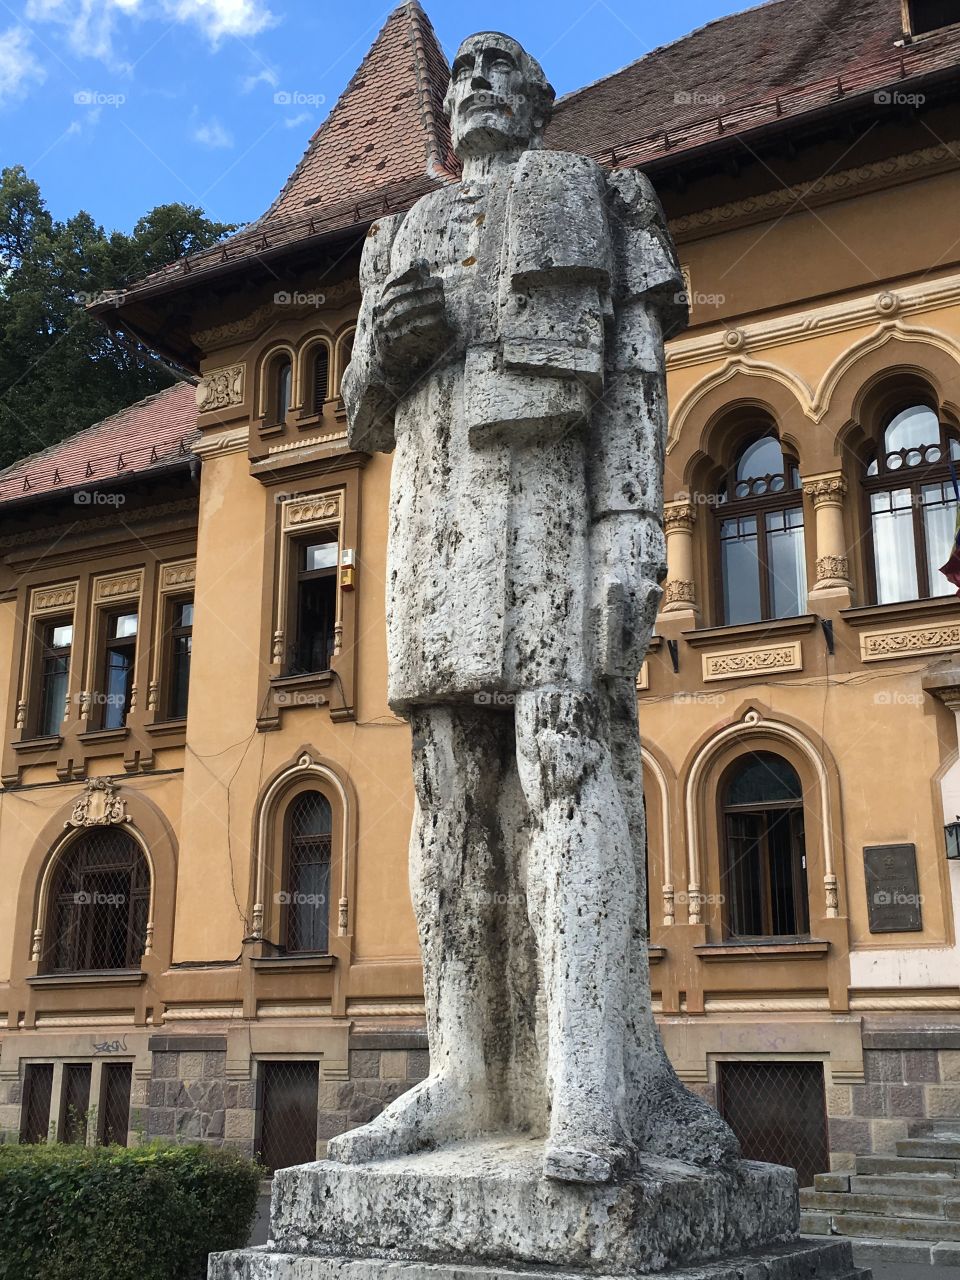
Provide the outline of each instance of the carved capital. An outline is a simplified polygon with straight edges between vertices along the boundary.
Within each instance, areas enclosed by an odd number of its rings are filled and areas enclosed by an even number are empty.
[[[697,514],[695,504],[688,500],[666,503],[664,507],[664,527],[667,532],[682,530],[691,531],[696,520]]]
[[[225,408],[241,403],[243,399],[244,379],[244,365],[239,364],[212,370],[203,375],[197,387],[196,396],[197,410],[203,412]]]
[[[83,828],[127,823],[132,819],[127,815],[125,802],[119,794],[116,785],[104,778],[88,779],[84,792],[76,800],[70,817],[64,824],[65,828],[74,827]]]
[[[825,505],[842,505],[847,489],[846,481],[840,472],[814,476],[804,479],[802,483],[804,495],[812,499],[815,508]]]

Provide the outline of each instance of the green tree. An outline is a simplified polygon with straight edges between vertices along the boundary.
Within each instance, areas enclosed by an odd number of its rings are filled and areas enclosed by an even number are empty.
[[[207,248],[235,229],[231,225],[210,221],[199,208],[181,204],[160,205],[138,221],[131,233],[107,232],[83,210],[63,223],[52,219],[38,187],[21,166],[0,170],[0,467],[50,445],[171,384],[173,378],[147,350],[129,338],[117,337],[84,310],[86,302],[105,290],[119,288],[180,257]]]

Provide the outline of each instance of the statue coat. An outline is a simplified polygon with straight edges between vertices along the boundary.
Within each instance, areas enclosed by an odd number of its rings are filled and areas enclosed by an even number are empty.
[[[361,266],[363,301],[343,390],[355,449],[394,451],[389,533],[387,601],[390,705],[399,712],[413,704],[469,701],[506,704],[517,691],[551,684],[585,688],[629,659],[604,634],[604,580],[615,569],[595,530],[605,521],[626,521],[646,580],[656,582],[664,555],[660,519],[666,422],[662,332],[684,316],[683,285],[658,202],[647,180],[634,171],[609,175],[584,156],[527,150],[507,177],[452,184],[370,228]],[[386,284],[419,264],[441,281],[449,339],[441,357],[408,378],[389,377],[379,356],[376,311]],[[648,629],[657,604],[628,590],[616,613],[616,633]]]

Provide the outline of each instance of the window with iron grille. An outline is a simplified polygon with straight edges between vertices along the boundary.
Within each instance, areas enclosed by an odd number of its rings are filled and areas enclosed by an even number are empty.
[[[41,1143],[47,1141],[49,1131],[53,1084],[53,1063],[31,1063],[24,1066],[23,1092],[21,1110],[20,1143]]]
[[[105,1145],[126,1146],[128,1139],[132,1069],[132,1064],[128,1062],[109,1062],[103,1064],[101,1070],[101,1099],[98,1119],[99,1127],[98,1140]]]
[[[39,638],[39,693],[36,732],[41,736],[59,736],[67,697],[73,633],[72,619],[66,617],[41,624]]]
[[[63,1083],[62,1087],[59,1132],[59,1140],[64,1143],[82,1145],[86,1143],[92,1069],[90,1063],[66,1063],[63,1069]]]
[[[823,1068],[821,1062],[726,1062],[718,1064],[718,1109],[739,1139],[745,1159],[784,1165],[796,1169],[801,1187],[812,1186],[815,1174],[828,1171],[829,1158]]]
[[[319,1087],[319,1061],[261,1061],[258,1066],[260,1093],[260,1160],[269,1171],[314,1161],[316,1157]]]
[[[281,896],[283,907],[281,927],[285,947],[288,952],[327,952],[329,945],[329,904],[332,836],[332,810],[329,802],[321,792],[312,790],[299,793],[288,806],[285,823],[284,879],[285,889]]]
[[[802,786],[794,768],[785,760],[771,753],[753,753],[738,761],[723,790],[725,840],[724,855],[725,917],[728,936],[739,938],[804,935],[810,930],[803,823]]]
[[[43,965],[45,972],[68,972],[139,969],[146,941],[150,892],[149,868],[140,847],[131,836],[114,826],[85,831],[70,844],[60,858],[52,880],[48,920],[43,936],[48,939]]]

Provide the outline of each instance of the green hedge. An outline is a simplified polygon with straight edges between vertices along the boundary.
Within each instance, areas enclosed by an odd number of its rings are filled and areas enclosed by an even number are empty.
[[[204,1280],[208,1252],[241,1247],[249,1238],[262,1171],[256,1164],[232,1152],[198,1146],[175,1146],[152,1143],[133,1148],[50,1145],[0,1145],[0,1277],[12,1280]]]

